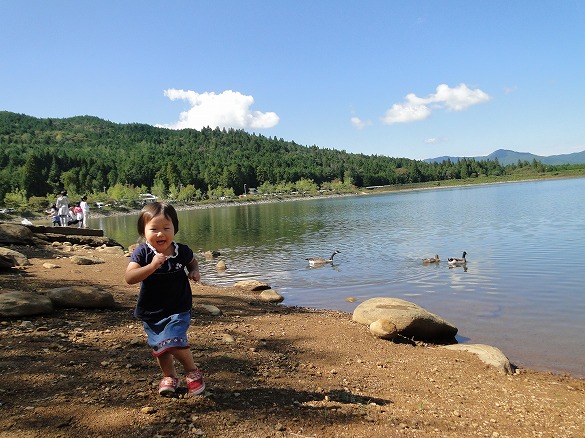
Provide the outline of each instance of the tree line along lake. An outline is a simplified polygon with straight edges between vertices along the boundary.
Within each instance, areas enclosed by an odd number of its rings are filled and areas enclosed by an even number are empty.
[[[448,320],[459,329],[458,342],[489,344],[499,348],[518,366],[585,377],[585,295],[582,290],[585,277],[583,266],[585,242],[585,177],[459,187],[263,204],[253,204],[179,211],[180,229],[176,239],[191,246],[196,251],[219,250],[228,267],[224,273],[214,269],[217,261],[200,258],[203,282],[229,286],[242,279],[256,279],[267,282],[284,296],[286,305],[333,309],[351,312],[360,302],[373,297],[395,297],[411,301]],[[106,235],[127,246],[137,241],[136,214],[91,219],[90,226],[103,229]],[[304,258],[316,256],[328,257],[337,249],[333,263],[319,268],[310,267]],[[467,267],[448,268],[447,257],[460,257],[467,251]],[[441,262],[425,265],[421,259],[439,254]]]

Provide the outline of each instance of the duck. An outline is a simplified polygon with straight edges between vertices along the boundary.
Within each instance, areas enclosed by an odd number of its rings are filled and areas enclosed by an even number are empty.
[[[332,263],[335,255],[340,252],[339,250],[335,250],[332,254],[329,259],[326,259],[322,257],[316,257],[304,258],[309,262],[309,266],[315,266],[327,264]]]
[[[423,260],[423,264],[437,263],[440,262],[439,256],[437,255],[433,256],[435,257],[428,258],[424,258]]]
[[[448,262],[449,266],[453,267],[456,266],[462,266],[466,265],[466,257],[467,253],[464,251],[462,255],[462,258],[448,258]]]

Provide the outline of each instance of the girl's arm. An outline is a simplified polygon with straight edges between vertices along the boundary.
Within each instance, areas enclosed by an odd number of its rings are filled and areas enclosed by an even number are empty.
[[[187,265],[188,273],[188,278],[195,281],[199,281],[201,276],[200,275],[198,263],[197,259],[194,257],[191,262]]]
[[[128,284],[134,284],[144,280],[157,270],[161,266],[165,263],[167,257],[163,254],[156,254],[150,264],[143,266],[135,262],[130,262],[127,267],[124,278]]]

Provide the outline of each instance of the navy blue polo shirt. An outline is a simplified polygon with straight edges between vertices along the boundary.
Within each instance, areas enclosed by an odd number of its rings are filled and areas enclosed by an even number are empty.
[[[192,306],[192,293],[186,270],[186,266],[193,260],[194,255],[192,250],[187,246],[173,242],[175,249],[175,255],[168,258],[163,265],[147,278],[141,282],[137,304],[134,312],[134,316],[144,321],[157,321],[174,314],[190,311]],[[147,244],[143,243],[134,250],[130,258],[130,262],[135,262],[142,266],[148,265],[155,255],[155,251]]]

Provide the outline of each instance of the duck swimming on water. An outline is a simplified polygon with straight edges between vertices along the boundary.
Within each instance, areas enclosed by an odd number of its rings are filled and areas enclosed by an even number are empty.
[[[467,265],[466,264],[466,257],[467,253],[464,251],[462,255],[462,258],[448,258],[448,263],[450,267],[461,266]]]
[[[339,250],[335,250],[332,254],[329,259],[326,259],[322,257],[316,257],[304,258],[309,262],[309,266],[318,266],[326,264],[332,263],[335,255],[340,252]]]
[[[439,256],[437,255],[433,256],[435,257],[428,258],[424,258],[423,260],[423,264],[437,263],[440,262]]]

